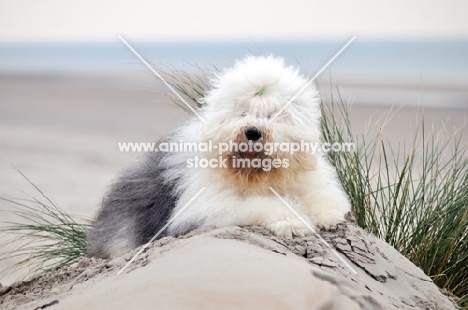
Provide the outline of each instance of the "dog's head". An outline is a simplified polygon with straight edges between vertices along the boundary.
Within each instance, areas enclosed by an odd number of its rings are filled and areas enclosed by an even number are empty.
[[[247,178],[250,182],[279,173],[282,169],[297,170],[307,170],[314,169],[316,164],[316,157],[309,152],[296,151],[292,153],[291,148],[292,144],[311,143],[318,143],[320,135],[319,126],[320,122],[319,95],[312,84],[307,86],[309,81],[299,74],[296,69],[286,66],[282,59],[271,57],[249,57],[236,63],[234,67],[225,71],[212,80],[213,89],[206,95],[203,116],[207,123],[202,125],[200,133],[201,139],[205,142],[212,141],[213,145],[229,143],[229,149],[214,149],[205,156],[217,158],[221,155],[229,160],[230,166],[228,170],[233,176]],[[236,165],[235,161],[240,159],[258,162],[262,161],[262,167],[247,165]],[[276,160],[277,165],[272,165],[272,160]],[[270,168],[263,166],[268,164],[269,159]],[[278,159],[281,164],[278,168]]]

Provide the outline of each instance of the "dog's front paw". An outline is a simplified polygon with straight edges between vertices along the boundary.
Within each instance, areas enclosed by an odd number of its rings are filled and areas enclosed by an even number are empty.
[[[276,222],[275,222],[266,226],[272,233],[279,237],[287,238],[291,238],[294,236],[301,238],[313,232],[301,222],[297,221],[297,222],[289,220],[281,220]]]
[[[328,230],[333,231],[337,229],[337,225],[345,221],[344,215],[339,214],[334,216],[331,214],[325,214],[327,215],[318,216],[314,216],[313,219],[314,224],[319,228],[323,230]]]

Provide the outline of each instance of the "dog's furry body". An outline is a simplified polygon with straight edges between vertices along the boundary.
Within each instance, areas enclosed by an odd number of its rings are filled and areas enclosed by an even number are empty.
[[[344,216],[350,209],[350,204],[336,176],[336,172],[324,155],[301,152],[292,154],[278,150],[269,155],[255,152],[224,152],[220,156],[230,164],[236,156],[247,158],[288,159],[289,167],[272,168],[269,172],[256,168],[205,168],[187,168],[187,161],[194,158],[218,159],[220,155],[216,149],[204,152],[148,153],[145,157],[122,173],[105,198],[94,225],[88,236],[88,254],[101,257],[116,257],[148,241],[184,206],[203,188],[207,187],[169,226],[163,235],[180,235],[200,226],[257,225],[265,226],[275,234],[287,237],[305,235],[310,231],[274,194],[269,187],[276,191],[307,220],[318,226],[329,226],[344,220]],[[292,98],[296,95],[307,82],[292,67],[286,67],[281,59],[270,57],[248,57],[212,81],[213,89],[207,94],[201,115],[206,120],[206,124],[196,118],[166,136],[165,141],[206,143],[211,140],[214,145],[227,141],[264,143],[279,142],[289,143],[303,141],[320,143],[320,97],[313,87],[309,87],[295,98],[293,102],[270,123],[270,119]],[[248,135],[247,130],[253,126],[258,131],[255,139]]]

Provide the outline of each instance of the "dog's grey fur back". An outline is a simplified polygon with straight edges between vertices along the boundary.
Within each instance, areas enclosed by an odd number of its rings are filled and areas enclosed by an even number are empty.
[[[103,199],[102,204],[94,224],[87,237],[87,255],[107,258],[119,255],[147,242],[166,224],[175,206],[177,199],[174,189],[174,184],[169,184],[163,180],[163,174],[165,170],[161,160],[170,154],[153,152],[147,154],[122,172],[107,194]],[[166,236],[163,231],[159,237]]]

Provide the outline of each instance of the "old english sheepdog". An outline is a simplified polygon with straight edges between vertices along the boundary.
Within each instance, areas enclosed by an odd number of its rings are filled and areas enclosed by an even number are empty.
[[[201,226],[259,225],[282,237],[303,236],[311,232],[305,224],[286,206],[285,202],[295,209],[309,224],[325,228],[343,221],[345,215],[350,209],[350,203],[337,178],[336,172],[323,152],[304,150],[293,152],[280,144],[320,143],[320,97],[313,84],[300,92],[308,81],[280,58],[249,56],[211,80],[211,91],[206,94],[200,114],[205,121],[195,118],[168,134],[157,146],[188,143],[194,148],[184,151],[150,152],[122,172],[104,198],[93,227],[88,233],[88,255],[106,258],[119,256],[148,241],[173,218],[171,223],[160,236],[178,236]],[[203,187],[207,187],[179,216],[174,217]],[[293,98],[291,104],[277,115],[283,107]],[[280,195],[285,201],[279,199],[270,187]],[[217,146],[228,144],[229,148]],[[250,146],[242,149],[241,144]],[[194,146],[205,144],[204,148]]]

